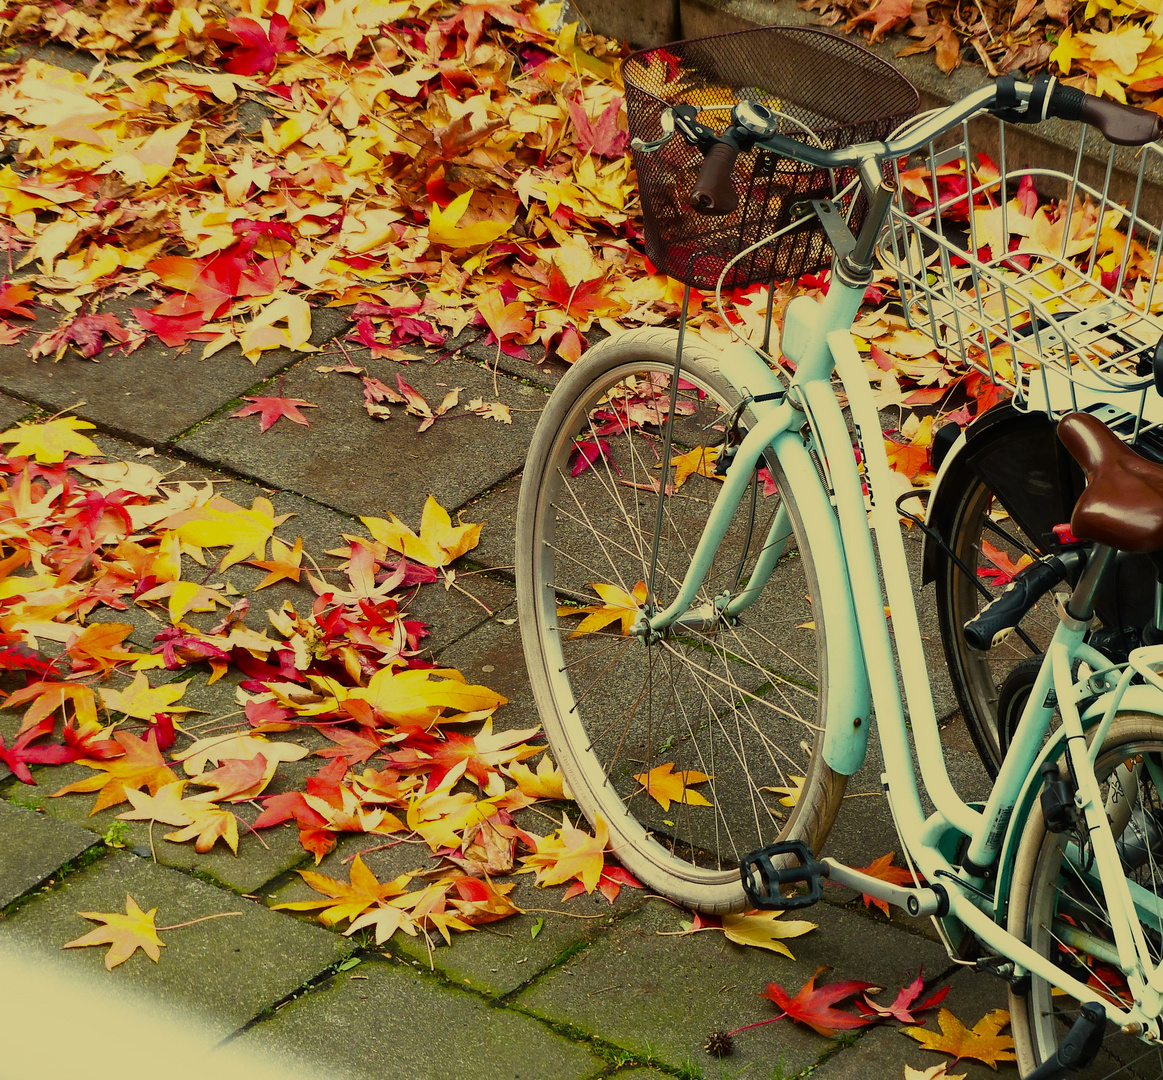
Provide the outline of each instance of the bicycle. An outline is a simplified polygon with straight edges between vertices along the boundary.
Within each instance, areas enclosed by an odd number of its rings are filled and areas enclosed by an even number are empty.
[[[1159,137],[1160,118],[1044,80],[1000,80],[950,107],[914,118],[916,93],[891,67],[847,40],[804,28],[767,28],[644,51],[623,65],[650,257],[689,287],[716,289],[792,276],[832,261],[832,285],[821,304],[799,296],[785,310],[779,368],[742,341],[720,351],[686,338],[686,300],[677,331],[636,330],[598,345],[567,373],[548,403],[531,445],[518,508],[517,577],[521,634],[535,697],[555,755],[578,803],[629,869],[655,891],[703,911],[803,907],[818,900],[826,877],[933,920],[951,956],[1006,978],[1020,1068],[1041,1080],[1094,1059],[1109,1025],[1120,1031],[1103,1052],[1146,1052],[1162,1073],[1163,909],[1150,823],[1163,813],[1163,647],[1141,647],[1117,664],[1085,641],[1099,592],[1118,551],[1163,542],[1163,472],[1146,467],[1093,417],[1070,413],[1061,428],[1093,476],[1073,519],[1087,548],[987,802],[970,806],[957,796],[946,772],[877,410],[851,333],[886,221],[897,238],[925,221],[899,199],[900,162],[990,110],[1012,120],[1054,116],[1087,122],[1113,141],[1139,145]],[[885,764],[884,789],[916,887],[898,887],[816,855],[866,749],[874,712]],[[1163,332],[1163,322],[1121,297],[1121,285],[1106,292],[1106,323],[1135,347],[1104,360],[1106,377],[1116,380]],[[1033,317],[1005,317],[1004,333],[1029,324],[1045,368],[1091,370],[1068,328],[1031,300]],[[920,273],[947,333],[961,278]],[[1134,465],[1142,522],[1128,521],[1114,476]],[[976,270],[968,310],[981,310],[986,291]],[[711,228],[673,196],[690,189],[689,206],[720,221]],[[848,400],[850,426],[830,380],[835,370]],[[720,132],[700,120],[706,113],[731,118]],[[933,813],[924,813],[912,748]],[[1004,298],[1006,251],[993,269]]]

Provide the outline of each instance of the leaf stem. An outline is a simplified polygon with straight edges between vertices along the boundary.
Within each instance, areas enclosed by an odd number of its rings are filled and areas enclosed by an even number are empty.
[[[787,1016],[786,1011],[772,1018],[746,1025],[727,1033],[728,1036],[734,1036],[744,1031],[773,1023]]]
[[[244,914],[243,912],[227,912],[212,914],[176,924],[165,926],[155,927],[154,929],[158,931],[168,931],[189,926],[212,919],[223,917],[236,916],[240,916]]]

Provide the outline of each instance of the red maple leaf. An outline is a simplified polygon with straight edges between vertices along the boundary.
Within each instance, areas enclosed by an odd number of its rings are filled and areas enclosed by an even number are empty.
[[[261,24],[250,18],[240,17],[229,20],[227,26],[240,47],[235,49],[224,70],[232,74],[251,75],[269,72],[275,68],[277,53],[298,51],[298,42],[288,39],[288,22],[284,16],[275,14],[271,19],[269,32],[264,30]]]
[[[610,158],[620,158],[624,153],[630,138],[629,131],[618,127],[617,120],[622,107],[622,97],[616,96],[601,114],[591,123],[586,113],[579,94],[569,104],[569,111],[578,134],[577,147],[581,154],[593,153],[598,156]]]
[[[611,307],[611,299],[599,293],[604,282],[600,279],[595,279],[579,283],[576,287],[569,286],[558,267],[554,266],[550,270],[547,284],[533,292],[536,297],[547,300],[575,318],[584,317],[588,312],[602,310]]]
[[[865,995],[863,1000],[854,1003],[858,1011],[869,1017],[875,1016],[884,1019],[895,1019],[904,1024],[914,1024],[919,1023],[914,1014],[939,1005],[947,995],[951,987],[946,985],[922,1002],[915,1004],[923,989],[923,978],[920,972],[915,980],[901,989],[892,1003],[887,1006],[880,1005]]]
[[[298,424],[310,427],[309,423],[299,411],[298,407],[319,407],[301,399],[294,399],[279,397],[244,396],[244,400],[252,402],[230,415],[234,418],[245,417],[257,413],[261,414],[260,430],[266,432],[280,417],[284,417]]]
[[[611,905],[616,900],[622,886],[640,889],[645,887],[636,877],[622,867],[606,862],[601,872],[597,888]],[[560,898],[564,901],[585,893],[585,885],[579,880],[575,880]]]
[[[838,1010],[832,1006],[871,988],[873,984],[856,980],[842,981],[815,988],[815,980],[827,967],[820,967],[792,998],[779,983],[769,983],[761,996],[767,997],[783,1010],[783,1015],[811,1027],[820,1034],[829,1037],[835,1035],[837,1031],[867,1026],[871,1021],[863,1017]]]
[[[17,737],[10,749],[6,747],[4,739],[0,735],[0,762],[6,763],[15,777],[26,784],[36,785],[28,766],[32,764],[60,764],[77,760],[83,755],[81,750],[58,744],[45,745],[34,747],[28,745],[38,738],[53,733],[54,718],[49,716]]]
[[[85,358],[92,358],[101,352],[104,344],[102,335],[106,335],[114,341],[123,344],[131,339],[132,333],[122,326],[116,315],[109,313],[92,313],[81,316],[56,330],[44,335],[30,351],[29,355],[34,359],[41,356],[63,351],[72,343]]]

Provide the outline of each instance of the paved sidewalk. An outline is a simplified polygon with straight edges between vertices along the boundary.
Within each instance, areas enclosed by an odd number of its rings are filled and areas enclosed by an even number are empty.
[[[701,1049],[711,1030],[736,1028],[775,1014],[759,993],[771,979],[795,989],[824,964],[830,979],[860,978],[897,988],[922,967],[927,980],[953,985],[947,1003],[968,1024],[1006,1001],[1000,984],[950,965],[927,925],[866,912],[858,899],[835,889],[809,916],[820,929],[791,943],[796,961],[735,946],[714,932],[674,938],[688,913],[628,888],[614,905],[587,896],[562,904],[559,890],[538,890],[522,877],[512,899],[529,913],[455,937],[452,946],[432,950],[410,938],[357,952],[351,939],[268,905],[313,896],[292,870],[311,865],[292,828],[269,830],[237,859],[220,846],[205,856],[155,838],[153,860],[147,825],[132,826],[129,850],[113,850],[100,841],[120,807],[87,818],[88,799],[36,799],[86,771],[65,765],[34,789],[7,778],[0,792],[0,950],[74,985],[136,995],[135,1022],[160,1031],[178,1015],[203,1034],[202,1052],[227,1044],[314,1075],[472,1080],[738,1076],[901,1077],[905,1062],[924,1069],[942,1059],[887,1027],[832,1041],[785,1022],[745,1032],[721,1062]],[[21,346],[0,350],[0,424],[67,408],[98,426],[97,442],[111,458],[156,448],[151,463],[174,478],[216,477],[224,495],[242,505],[269,494],[277,511],[299,515],[281,531],[318,553],[359,528],[355,515],[393,512],[414,524],[429,492],[455,513],[487,524],[459,579],[475,598],[427,585],[411,609],[432,626],[432,654],[509,697],[498,724],[525,727],[535,720],[521,658],[510,569],[517,483],[531,429],[559,370],[506,360],[507,370],[492,369],[493,351],[468,347],[434,365],[418,357],[404,376],[431,401],[453,385],[513,408],[511,427],[474,417],[440,422],[420,436],[410,416],[375,423],[363,410],[356,379],[317,372],[319,354],[266,353],[256,368],[230,349],[205,362],[152,342],[128,357],[106,350],[97,365],[74,356],[32,364]],[[222,911],[241,911],[243,917],[211,921],[167,948],[157,966],[139,956],[107,975],[100,950],[59,950],[90,927],[77,911],[120,911],[127,892],[172,923]],[[876,784],[879,767],[874,750],[841,815],[828,851],[859,865],[898,847]],[[283,422],[258,437],[255,422],[230,419],[241,395],[264,392],[316,402],[309,430]],[[959,723],[945,727],[958,783],[968,795],[983,778]],[[235,707],[229,678],[209,688],[199,674],[183,700],[222,715]],[[382,881],[412,866],[415,853],[395,848],[371,852],[365,861]],[[321,871],[346,879],[349,856],[373,845],[367,836],[350,836],[323,861]],[[342,311],[316,310],[316,345],[324,346],[347,328]],[[103,616],[135,620],[134,642],[148,649],[159,624],[137,610]],[[285,582],[259,596],[266,608],[293,597],[303,609],[310,592]],[[261,572],[237,565],[225,576],[244,592]],[[391,380],[400,366],[359,357],[372,375]],[[11,736],[17,717],[0,711],[0,733]],[[971,1077],[994,1075],[980,1065],[960,1063]],[[951,708],[947,685],[938,685],[942,707]]]

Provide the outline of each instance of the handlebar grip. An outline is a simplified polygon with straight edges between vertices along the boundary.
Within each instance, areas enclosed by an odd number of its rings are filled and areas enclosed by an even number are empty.
[[[739,197],[732,178],[732,171],[739,149],[727,142],[720,141],[715,143],[707,154],[689,198],[690,207],[700,213],[710,216],[722,216],[730,213],[738,207]]]
[[[1014,578],[1002,594],[992,601],[963,626],[965,638],[970,647],[979,651],[987,651],[1001,642],[1021,621],[1038,600],[1067,576],[1067,570],[1060,559],[1051,557],[1046,560],[1032,564]]]
[[[1120,145],[1139,146],[1159,139],[1163,132],[1163,116],[1149,111],[1090,95],[1076,88],[1054,82],[1047,101],[1045,115],[1086,123],[1100,131],[1109,142]]]

